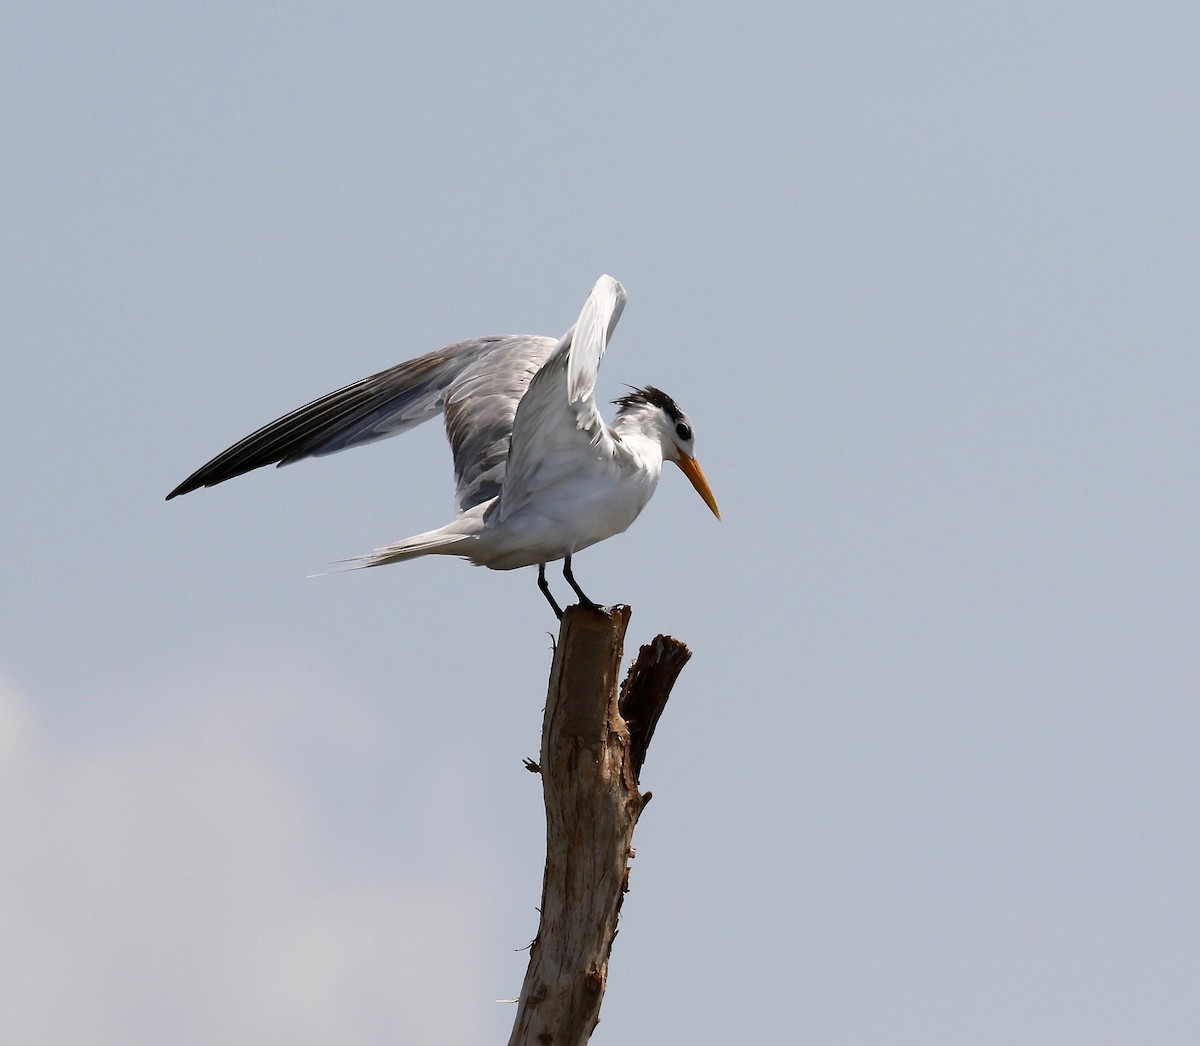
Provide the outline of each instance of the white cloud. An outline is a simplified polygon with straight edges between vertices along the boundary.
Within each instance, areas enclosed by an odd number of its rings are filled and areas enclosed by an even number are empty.
[[[0,984],[0,1041],[45,1046],[156,1043],[407,1043],[476,1040],[471,1006],[485,994],[476,977],[479,902],[447,884],[416,888],[385,880],[378,871],[356,877],[320,860],[320,844],[297,787],[244,730],[176,731],[126,747],[79,753],[56,752],[39,743],[26,704],[0,680]]]

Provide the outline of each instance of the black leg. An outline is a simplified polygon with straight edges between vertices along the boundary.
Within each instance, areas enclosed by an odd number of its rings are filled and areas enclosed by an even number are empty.
[[[545,576],[545,563],[539,564],[538,582],[538,586],[541,591],[550,604],[557,618],[561,620],[563,613],[550,591],[548,583]]]
[[[599,611],[602,609],[584,593],[574,578],[571,567],[571,555],[565,556],[563,572],[565,578],[579,598],[582,604],[593,610]]]

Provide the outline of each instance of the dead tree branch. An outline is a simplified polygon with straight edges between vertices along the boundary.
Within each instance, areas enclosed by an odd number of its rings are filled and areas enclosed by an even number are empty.
[[[633,855],[632,834],[649,794],[642,795],[636,787],[651,737],[675,681],[691,653],[682,642],[662,635],[642,648],[618,694],[617,681],[630,610],[620,605],[606,614],[575,606],[564,613],[551,670],[540,757],[547,822],[547,850],[539,930],[534,941],[509,1046],[583,1046],[597,1025],[620,908],[628,883],[628,861]]]

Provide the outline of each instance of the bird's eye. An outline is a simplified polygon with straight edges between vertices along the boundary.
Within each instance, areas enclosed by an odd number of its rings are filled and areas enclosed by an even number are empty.
[[[676,425],[676,433],[679,439],[685,442],[690,441],[693,435],[692,431],[686,423],[681,422]]]

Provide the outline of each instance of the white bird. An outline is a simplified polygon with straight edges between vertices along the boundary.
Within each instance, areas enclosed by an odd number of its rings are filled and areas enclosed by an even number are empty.
[[[677,464],[719,520],[717,502],[694,455],[694,434],[690,420],[667,394],[649,385],[616,399],[619,409],[611,427],[600,415],[593,395],[599,364],[627,298],[623,286],[607,274],[596,282],[574,326],[560,339],[529,335],[484,337],[454,344],[372,375],[318,399],[261,428],[214,458],[176,487],[166,499],[221,482],[268,464],[282,465],[387,438],[443,413],[453,455],[459,512],[451,523],[358,557],[357,565],[371,567],[427,555],[454,555],[498,571],[538,565],[538,586],[560,618],[562,613],[546,582],[545,564],[563,559],[563,575],[585,606],[597,608],[576,583],[571,568],[572,554],[626,530],[645,507],[657,486],[664,459]]]

